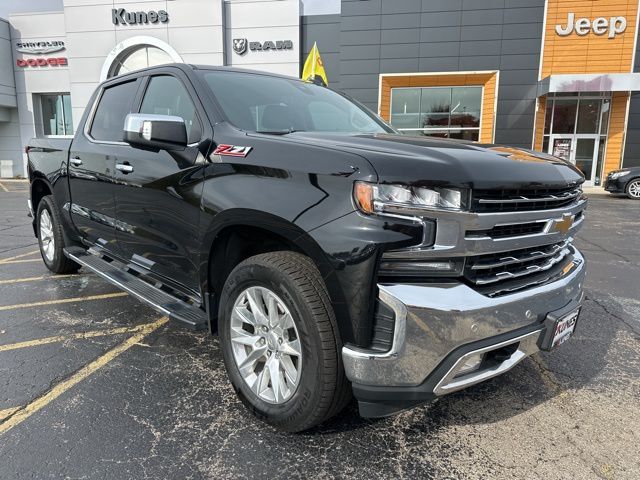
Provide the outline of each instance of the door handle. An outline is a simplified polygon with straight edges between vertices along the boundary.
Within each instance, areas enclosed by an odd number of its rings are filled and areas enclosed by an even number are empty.
[[[74,166],[79,166],[83,163],[80,157],[76,156],[75,156],[71,158],[70,161]]]
[[[126,174],[130,173],[134,171],[133,166],[127,163],[119,163],[115,165],[116,169],[125,174]]]

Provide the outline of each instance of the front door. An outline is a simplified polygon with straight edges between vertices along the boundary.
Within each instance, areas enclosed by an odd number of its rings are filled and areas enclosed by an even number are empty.
[[[596,174],[599,139],[598,135],[551,135],[549,146],[549,153],[564,160],[570,161],[585,175],[585,186],[593,186]]]
[[[151,151],[130,147],[127,156],[119,158],[116,164],[116,209],[118,242],[127,260],[173,283],[177,287],[186,287],[185,294],[199,294],[198,255],[202,162],[200,139],[203,135],[193,96],[185,86],[189,82],[178,70],[167,67],[166,73],[148,77],[139,113],[179,116],[185,120],[190,145],[181,151]]]

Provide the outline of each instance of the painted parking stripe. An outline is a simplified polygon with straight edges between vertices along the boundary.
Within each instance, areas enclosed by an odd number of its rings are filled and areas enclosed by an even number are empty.
[[[39,253],[39,250],[35,250],[26,253],[3,259],[0,259],[0,264],[10,263],[14,263],[15,260],[19,259]],[[41,260],[39,259],[33,259],[36,260]]]
[[[21,407],[11,407],[13,408],[9,408],[1,410],[0,411],[0,422],[2,421],[17,411]]]
[[[0,184],[0,189],[7,193],[9,193],[9,191],[1,182]]]
[[[47,344],[63,342],[71,340],[76,340],[130,333],[135,333],[142,330],[146,327],[146,324],[130,327],[119,327],[110,329],[82,332],[66,335],[61,335],[31,340],[10,344],[0,345],[0,353],[7,351],[38,346]]]
[[[87,301],[98,300],[120,297],[126,296],[129,294],[125,292],[117,292],[108,294],[94,295],[82,297],[77,297],[62,299],[21,304],[9,305],[0,306],[0,311],[12,310],[35,307],[52,305]]]
[[[43,280],[50,280],[63,279],[72,277],[79,278],[83,277],[85,275],[77,274],[66,274],[64,275],[53,275],[30,277],[4,280],[0,280],[0,285],[14,284],[21,283],[31,282]]]
[[[139,343],[147,336],[168,322],[168,317],[163,317],[152,323],[144,325],[144,328],[139,332],[123,341],[115,347],[82,368],[65,380],[57,384],[47,392],[25,406],[19,408],[7,416],[4,420],[0,419],[0,435],[4,434],[27,419],[32,415],[45,407],[60,396],[101,368],[106,365],[131,347]]]

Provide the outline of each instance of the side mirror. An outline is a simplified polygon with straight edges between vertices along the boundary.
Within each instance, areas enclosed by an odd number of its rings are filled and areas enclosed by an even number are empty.
[[[155,150],[183,150],[187,144],[187,134],[184,120],[180,117],[167,115],[145,114],[128,114],[125,120],[123,136],[123,141],[136,148]]]

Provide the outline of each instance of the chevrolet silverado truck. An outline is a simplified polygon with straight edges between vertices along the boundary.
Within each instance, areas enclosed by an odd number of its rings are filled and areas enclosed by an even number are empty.
[[[44,263],[52,272],[68,274],[84,267],[186,326],[217,333],[229,380],[244,404],[258,417],[285,431],[303,431],[337,414],[355,395],[362,417],[384,417],[504,373],[536,351],[552,349],[567,340],[575,328],[583,296],[585,261],[571,241],[585,219],[586,200],[582,193],[583,176],[573,165],[552,156],[514,148],[400,134],[356,101],[328,88],[286,77],[231,68],[170,64],[115,77],[101,84],[91,98],[73,139],[39,138],[28,143],[29,207]]]

